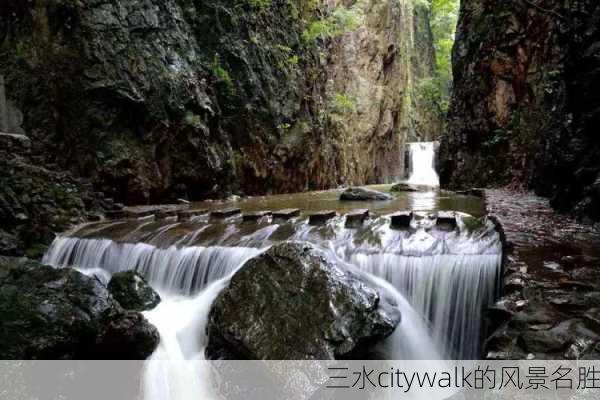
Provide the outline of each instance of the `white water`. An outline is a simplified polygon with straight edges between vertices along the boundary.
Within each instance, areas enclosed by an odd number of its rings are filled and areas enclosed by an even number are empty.
[[[415,231],[401,231],[389,229],[389,219],[381,218],[372,221],[367,229],[360,231],[345,229],[342,218],[334,220],[325,228],[311,226],[304,222],[295,223],[288,239],[308,241],[323,249],[327,257],[342,267],[362,270],[383,295],[393,297],[403,318],[393,335],[380,345],[379,352],[389,359],[411,359],[478,358],[479,333],[482,308],[493,301],[501,262],[500,245],[497,234],[489,223],[483,228],[471,233],[459,217],[459,230],[451,232],[431,231],[419,228]],[[211,375],[208,364],[183,362],[187,360],[203,360],[207,339],[206,330],[209,311],[214,300],[238,268],[276,242],[271,237],[277,229],[277,225],[257,226],[255,230],[239,236],[239,226],[232,221],[215,242],[228,244],[185,247],[189,238],[165,247],[143,243],[123,243],[107,239],[58,237],[45,255],[44,262],[57,267],[76,267],[85,273],[98,275],[105,281],[115,272],[134,269],[141,273],[160,294],[163,300],[155,309],[144,313],[149,321],[157,327],[161,336],[160,345],[152,357],[153,361],[168,360],[168,363],[150,362],[144,376],[144,398],[149,400],[201,398],[207,399],[216,398],[211,388]]]
[[[411,162],[411,173],[408,182],[409,184],[434,187],[439,187],[439,177],[435,170],[435,148],[436,144],[433,142],[423,142],[419,143],[408,143]]]

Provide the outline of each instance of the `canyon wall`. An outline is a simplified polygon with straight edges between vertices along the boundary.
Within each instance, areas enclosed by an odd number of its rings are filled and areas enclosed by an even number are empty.
[[[6,0],[0,2],[0,211],[0,254],[39,256],[54,234],[121,205],[224,197],[234,194],[251,195],[330,188],[343,184],[361,184],[393,180],[403,172],[403,143],[416,138],[428,138],[439,135],[439,118],[430,118],[416,96],[417,81],[434,73],[434,55],[427,7],[413,5],[413,0],[306,1],[300,0]]]
[[[600,4],[594,0],[578,0],[566,2],[555,0],[525,0],[503,1],[463,0],[453,57],[454,71],[454,91],[449,114],[448,129],[443,138],[441,149],[441,182],[452,188],[475,186],[511,186],[515,188],[535,189],[539,194],[550,197],[554,207],[563,212],[571,212],[588,221],[600,221],[600,136],[596,133],[600,122]]]
[[[309,2],[302,0],[112,0],[108,1],[6,0],[0,7],[0,74],[4,76],[7,97],[23,116],[22,129],[43,152],[47,162],[89,179],[96,190],[125,203],[168,201],[178,197],[193,199],[226,196],[231,193],[258,194],[330,188],[345,183],[373,183],[394,179],[402,170],[402,147],[408,136],[437,136],[439,128],[426,115],[415,111],[414,81],[433,72],[434,64],[427,8],[413,7],[412,0],[376,0]]]

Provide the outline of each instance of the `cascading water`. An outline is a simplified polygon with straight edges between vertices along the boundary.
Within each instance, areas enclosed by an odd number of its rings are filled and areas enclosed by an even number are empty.
[[[172,244],[193,236],[200,230],[204,231],[216,227],[207,222],[203,227],[190,227],[189,232],[172,237],[161,228],[156,230],[164,239],[163,246],[144,243],[126,243],[93,237],[97,232],[91,228],[92,237],[57,237],[45,256],[44,262],[57,267],[74,266],[87,273],[101,274],[105,281],[111,273],[133,269],[143,275],[164,297],[185,296],[188,300],[210,285],[231,275],[247,260],[259,254],[278,241],[287,240],[302,240],[310,242],[327,251],[330,257],[350,268],[357,268],[386,281],[409,302],[398,301],[403,305],[403,321],[416,325],[407,331],[428,331],[426,320],[431,326],[431,337],[436,344],[426,349],[422,346],[410,346],[411,353],[392,351],[394,358],[430,358],[434,355],[472,358],[477,357],[482,306],[493,302],[501,261],[501,247],[498,235],[490,222],[475,230],[469,230],[459,217],[460,228],[449,232],[423,227],[414,227],[409,230],[397,230],[389,228],[389,218],[381,217],[361,229],[345,229],[342,217],[323,227],[310,226],[306,221],[281,225],[274,224],[258,225],[249,231],[248,226],[234,221],[224,224],[216,237],[201,239],[205,243],[189,243],[187,247]],[[149,242],[155,242],[154,237],[147,237]],[[414,314],[416,318],[405,318]],[[420,349],[421,355],[413,349]]]
[[[158,328],[162,341],[151,359],[169,361],[169,363],[149,363],[145,376],[144,397],[150,399],[212,398],[209,385],[210,373],[202,363],[177,363],[184,360],[202,360],[207,342],[206,329],[211,305],[230,278],[248,259],[256,256],[278,242],[289,240],[302,240],[315,244],[333,261],[343,267],[361,270],[379,288],[396,299],[402,319],[394,334],[380,345],[379,354],[391,359],[479,358],[481,310],[494,301],[502,257],[500,238],[491,221],[479,221],[458,215],[456,229],[446,229],[414,220],[409,228],[401,229],[391,228],[389,216],[377,217],[358,229],[346,229],[343,217],[337,217],[324,226],[311,226],[304,217],[283,223],[266,219],[248,224],[236,219],[212,221],[204,217],[181,223],[147,222],[97,223],[56,239],[45,255],[44,262],[55,267],[74,267],[87,274],[95,274],[106,282],[112,273],[133,269],[142,274],[164,299],[155,309],[144,313],[149,321]]]
[[[410,184],[424,186],[435,187],[439,187],[439,177],[435,170],[435,152],[436,142],[421,142],[417,143],[408,143],[411,163],[411,171],[408,183]]]

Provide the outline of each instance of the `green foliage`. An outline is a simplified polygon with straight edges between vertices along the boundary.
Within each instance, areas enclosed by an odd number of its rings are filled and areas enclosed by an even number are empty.
[[[224,85],[229,95],[235,94],[235,88],[232,80],[229,73],[221,64],[219,55],[215,54],[213,59],[212,70],[213,75],[217,78],[218,82]]]
[[[338,93],[333,95],[332,104],[333,112],[339,115],[343,115],[352,113],[356,111],[356,100],[344,94]]]
[[[459,0],[413,0],[417,3],[425,1],[429,2],[431,17],[431,24],[432,32],[436,54],[436,72],[435,77],[423,80],[419,85],[419,96],[431,106],[438,110],[442,114],[447,113],[452,87],[452,50],[454,45],[460,2]]]
[[[443,114],[447,111],[449,103],[449,96],[445,93],[444,88],[446,82],[437,76],[430,78],[423,79],[418,83],[417,92],[420,100],[426,104],[430,108],[434,110],[439,114]]]
[[[190,126],[195,127],[201,127],[202,125],[202,121],[201,117],[197,115],[190,111],[187,111],[184,118],[185,123]]]
[[[343,7],[338,7],[332,14],[322,19],[315,20],[310,23],[302,35],[304,41],[307,43],[313,42],[317,39],[328,39],[337,37],[357,29],[360,25],[363,17],[360,13],[354,10]]]

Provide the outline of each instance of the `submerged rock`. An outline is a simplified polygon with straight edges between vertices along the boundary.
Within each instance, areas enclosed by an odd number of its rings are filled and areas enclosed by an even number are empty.
[[[381,201],[392,200],[393,196],[385,193],[369,189],[357,187],[352,187],[345,190],[340,196],[340,200],[345,201]]]
[[[395,192],[418,192],[423,190],[422,187],[418,187],[418,186],[406,183],[398,183],[391,187],[390,191]]]
[[[1,257],[0,262],[0,329],[3,338],[0,342],[0,358],[5,359],[145,359],[152,354],[160,339],[156,328],[149,324],[141,314],[124,310],[112,297],[105,286],[95,278],[86,276],[72,269],[55,269],[30,260]]]
[[[133,271],[128,271],[119,273],[113,275],[108,285],[108,289],[115,300],[117,300],[122,307],[127,310],[138,311],[144,311],[152,309],[160,303],[161,299],[159,295],[146,282],[143,278]]]
[[[262,255],[247,262],[232,279],[229,286],[215,301],[209,316],[207,357],[213,359],[334,359],[364,357],[373,345],[391,334],[401,319],[396,307],[354,273],[343,270],[323,257],[311,244],[289,242],[275,246]]]

